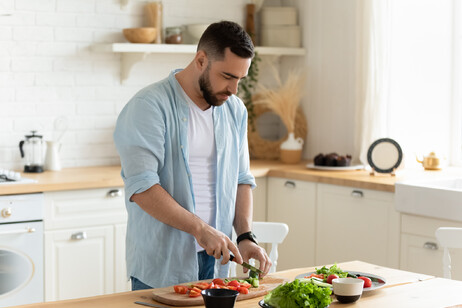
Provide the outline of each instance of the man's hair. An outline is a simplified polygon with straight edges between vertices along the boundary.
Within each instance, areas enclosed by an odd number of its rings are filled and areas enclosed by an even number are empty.
[[[211,60],[221,60],[224,58],[225,50],[228,46],[233,53],[242,58],[253,58],[254,54],[254,46],[250,37],[241,26],[236,23],[229,21],[222,21],[213,23],[205,30],[200,39],[197,50],[203,50]]]

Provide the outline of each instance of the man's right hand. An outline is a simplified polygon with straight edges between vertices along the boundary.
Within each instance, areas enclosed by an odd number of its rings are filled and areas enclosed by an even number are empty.
[[[236,245],[232,242],[230,238],[223,233],[208,225],[204,223],[196,234],[193,234],[198,242],[199,245],[205,249],[208,255],[212,256],[216,259],[220,259],[223,255],[222,264],[226,264],[230,258],[230,251],[235,257],[234,261],[237,263],[242,264],[243,260],[241,255]]]

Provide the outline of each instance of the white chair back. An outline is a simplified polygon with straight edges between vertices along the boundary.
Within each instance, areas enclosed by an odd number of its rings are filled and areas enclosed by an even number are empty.
[[[443,255],[443,270],[444,278],[451,279],[451,260],[449,252],[449,249],[458,249],[462,248],[462,228],[441,227],[436,230],[435,234],[438,241],[440,245],[444,248]]]
[[[289,230],[288,225],[284,223],[272,222],[253,222],[252,227],[252,232],[256,235],[257,239],[260,244],[270,244],[270,250],[269,257],[272,262],[272,266],[269,273],[272,273],[276,271],[278,255],[278,245],[282,243],[287,235]],[[232,262],[230,264],[230,276],[235,278],[236,274],[236,263]],[[232,238],[234,242],[237,237],[233,228],[233,234]],[[250,260],[249,263],[253,265],[255,264],[254,260]]]

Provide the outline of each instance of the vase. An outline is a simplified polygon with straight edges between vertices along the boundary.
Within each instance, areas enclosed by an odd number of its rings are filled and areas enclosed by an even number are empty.
[[[289,132],[288,137],[280,146],[280,158],[281,162],[288,164],[295,164],[301,161],[303,144],[304,143],[303,139],[299,137],[296,139],[293,132]]]

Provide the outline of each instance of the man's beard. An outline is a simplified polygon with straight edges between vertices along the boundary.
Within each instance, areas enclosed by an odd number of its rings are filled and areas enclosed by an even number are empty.
[[[200,90],[202,91],[203,97],[206,102],[211,106],[220,106],[226,101],[220,100],[219,100],[217,96],[223,94],[231,97],[232,93],[228,92],[229,91],[216,93],[217,95],[214,95],[211,85],[209,75],[210,66],[208,66],[204,73],[200,76],[199,81]]]

